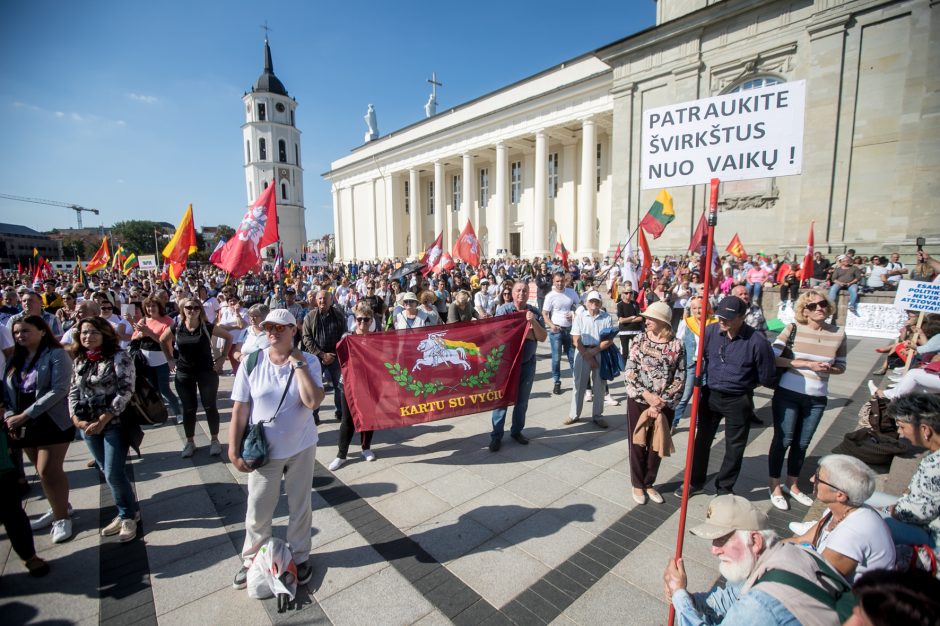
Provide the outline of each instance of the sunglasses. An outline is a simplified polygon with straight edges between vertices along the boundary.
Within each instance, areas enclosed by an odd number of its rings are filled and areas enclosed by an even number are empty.
[[[827,303],[824,301],[816,301],[818,302],[813,302],[805,304],[805,309],[811,312],[815,311],[818,307],[824,310],[827,308]]]
[[[290,325],[278,324],[267,324],[263,326],[265,331],[269,333],[274,332],[280,333],[286,330]]]
[[[187,305],[183,307],[183,308],[188,311],[198,311],[201,307],[197,305]]]
[[[113,310],[113,307],[111,306],[101,306],[100,308],[102,311],[107,310]]]
[[[355,320],[359,323],[367,323],[372,321],[372,318],[366,317],[356,317]]]

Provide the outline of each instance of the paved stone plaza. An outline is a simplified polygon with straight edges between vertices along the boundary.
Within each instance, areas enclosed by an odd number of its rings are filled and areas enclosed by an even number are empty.
[[[659,483],[667,503],[636,506],[629,491],[625,406],[605,408],[610,430],[602,431],[590,423],[562,426],[570,401],[570,379],[562,396],[552,396],[547,342],[542,345],[527,427],[530,445],[523,447],[507,437],[499,453],[488,452],[489,415],[478,414],[374,435],[375,463],[362,461],[355,437],[347,465],[332,474],[324,468],[335,457],[338,423],[332,419],[331,394],[327,394],[313,489],[313,580],[299,593],[297,609],[278,614],[275,600],[257,601],[231,587],[243,538],[246,477],[208,454],[204,420],[199,422],[196,456],[181,460],[182,427],[168,425],[147,431],[141,458],[130,465],[143,515],[142,539],[122,545],[97,533],[115,514],[109,490],[86,464],[90,457],[83,443],[72,445],[67,461],[76,537],[56,546],[45,532],[36,534],[37,551],[52,564],[51,575],[31,580],[4,536],[0,534],[0,612],[3,624],[212,624],[324,623],[341,624],[600,624],[663,624],[668,618],[660,579],[667,559],[674,550],[679,501],[670,494],[679,485],[688,436],[684,428],[676,438],[677,454],[663,461]],[[883,340],[849,339],[848,371],[831,382],[833,397],[811,448],[808,469],[854,427],[859,404],[868,396],[863,386],[878,356],[873,351]],[[758,415],[769,425],[753,429],[737,492],[756,501],[782,533],[789,521],[802,520],[810,511],[796,503],[788,513],[772,509],[766,495],[766,455],[771,439],[769,391],[757,390]],[[708,542],[689,536],[684,548],[691,589],[703,590],[719,577]],[[48,508],[35,482],[26,509],[32,518]],[[690,524],[702,519],[709,496],[696,496],[689,505]],[[286,527],[286,500],[274,520],[279,537]],[[721,461],[723,446],[720,434],[712,458],[713,471]],[[224,442],[230,402],[222,404]],[[225,376],[220,394],[227,397],[233,379]],[[611,387],[615,397],[623,398],[622,382]]]

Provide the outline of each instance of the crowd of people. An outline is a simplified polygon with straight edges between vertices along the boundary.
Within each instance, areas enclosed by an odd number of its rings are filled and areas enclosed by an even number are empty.
[[[828,402],[830,377],[844,374],[848,365],[846,332],[834,324],[838,292],[848,290],[850,311],[864,289],[892,289],[902,277],[933,279],[940,264],[922,251],[911,269],[895,258],[858,257],[850,250],[833,266],[817,252],[810,284],[801,285],[794,267],[776,255],[722,260],[723,279],[705,294],[694,257],[653,259],[648,281],[640,285],[618,262],[586,260],[564,266],[554,259],[496,261],[434,275],[403,272],[401,263],[354,263],[302,270],[284,278],[267,272],[233,281],[209,267],[190,269],[176,285],[149,274],[100,273],[81,282],[61,273],[33,286],[26,276],[3,275],[0,323],[5,418],[0,456],[2,520],[14,549],[32,575],[43,575],[50,568],[35,552],[31,532],[49,527],[56,544],[72,537],[68,478],[62,467],[69,445],[80,435],[112,492],[119,514],[100,534],[129,542],[139,535],[140,509],[125,471],[130,449],[139,449],[143,431],[125,412],[140,376],[164,398],[172,423],[183,426],[182,458],[196,455],[196,420],[200,401],[210,435],[209,456],[220,456],[219,376],[234,375],[227,459],[237,470],[249,473],[244,562],[233,585],[244,588],[251,560],[269,537],[283,478],[289,511],[287,537],[301,584],[310,580],[311,513],[309,495],[323,401],[328,389],[341,433],[332,472],[345,466],[355,432],[336,347],[344,336],[476,321],[523,311],[527,325],[515,405],[493,410],[489,451],[499,452],[511,410],[510,439],[526,446],[526,411],[537,368],[537,343],[549,340],[552,394],[572,396],[559,404],[559,420],[565,427],[580,422],[589,403],[592,427],[608,428],[603,413],[625,402],[632,495],[638,505],[665,502],[656,484],[660,461],[675,450],[672,439],[687,415],[693,391],[700,329],[705,357],[688,495],[704,492],[713,440],[724,421],[724,456],[715,480],[709,522],[692,533],[710,540],[729,586],[703,595],[688,595],[682,561],[671,561],[665,575],[666,590],[684,623],[795,623],[836,609],[784,591],[794,580],[766,575],[780,568],[803,580],[837,579],[860,590],[868,579],[894,566],[896,544],[936,546],[940,538],[940,405],[938,381],[940,318],[900,330],[899,344],[915,362],[897,373],[894,389],[872,391],[887,396],[901,436],[928,450],[906,496],[892,502],[875,493],[872,470],[855,458],[833,454],[809,469],[813,493],[801,490],[807,451]],[[824,517],[784,541],[767,529],[766,517],[734,492],[755,414],[754,391],[759,386],[772,387],[773,438],[767,451],[767,498],[779,510],[825,502]],[[38,475],[49,511],[29,521],[18,498],[26,487],[24,453]],[[774,286],[781,290],[781,306],[792,307],[794,322],[771,339],[760,300]],[[261,428],[267,440],[267,463],[255,466],[242,447],[247,432]],[[372,432],[360,432],[361,457],[373,461]]]

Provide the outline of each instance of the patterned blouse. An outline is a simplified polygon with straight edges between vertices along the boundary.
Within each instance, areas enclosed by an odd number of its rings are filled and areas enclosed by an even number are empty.
[[[940,449],[927,455],[922,459],[909,484],[908,494],[902,495],[896,505],[894,516],[899,521],[920,526],[931,535],[937,545],[940,545]]]
[[[99,361],[93,362],[80,357],[74,363],[71,385],[68,398],[70,415],[77,415],[76,408],[80,401],[90,406],[96,416],[106,411],[117,417],[123,412],[135,389],[135,366],[132,358],[127,352],[119,351],[111,359],[103,358]]]
[[[685,351],[682,340],[675,338],[663,343],[653,342],[644,331],[631,342],[624,375],[628,397],[645,404],[642,393],[648,391],[662,398],[670,408],[674,408],[682,396],[686,378],[686,366]]]

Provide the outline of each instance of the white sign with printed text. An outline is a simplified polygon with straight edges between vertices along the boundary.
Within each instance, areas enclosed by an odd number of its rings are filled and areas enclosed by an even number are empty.
[[[648,109],[642,114],[641,161],[641,187],[645,190],[707,183],[714,177],[723,182],[800,174],[802,166],[805,99],[805,80],[776,84],[683,103]]]
[[[155,255],[143,255],[138,257],[139,266],[141,270],[153,270],[157,269],[157,263]]]
[[[940,313],[940,284],[922,281],[900,280],[894,302],[896,308],[906,310],[921,311],[927,313]]]

